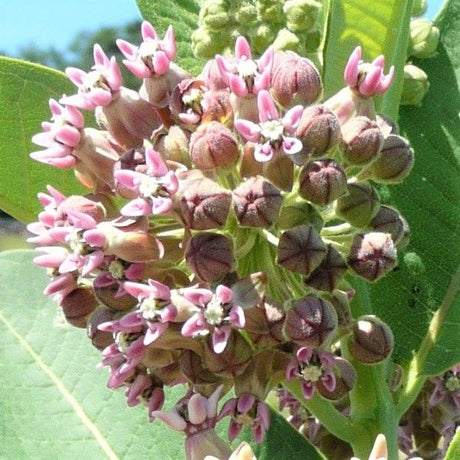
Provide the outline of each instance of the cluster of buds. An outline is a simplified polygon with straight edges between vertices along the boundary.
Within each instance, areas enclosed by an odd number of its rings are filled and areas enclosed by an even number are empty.
[[[393,269],[397,261],[397,250],[407,244],[409,227],[397,210],[381,204],[375,185],[401,182],[413,164],[413,150],[388,119],[375,114],[372,96],[382,94],[391,84],[393,69],[385,74],[383,56],[363,64],[359,47],[352,53],[344,74],[346,88],[321,104],[322,85],[319,72],[311,62],[292,51],[276,52],[271,46],[256,60],[245,37],[237,37],[234,57],[215,56],[195,78],[173,63],[176,49],[172,27],[161,39],[150,23],[142,23],[143,42],[137,46],[121,40],[117,42],[129,70],[140,79],[140,91],[123,87],[117,62],[96,45],[94,51],[95,66],[88,72],[71,68],[66,70],[78,93],[50,102],[52,118],[32,140],[44,149],[30,154],[34,159],[59,168],[74,168],[78,180],[89,189],[87,196],[66,196],[51,186],[38,197],[44,209],[29,229],[40,253],[34,263],[47,269],[51,280],[44,293],[56,299],[69,323],[86,329],[94,346],[103,351],[102,366],[109,367],[109,388],[125,388],[128,405],[146,404],[150,421],[158,418],[186,435],[187,456],[194,459],[196,450],[227,459],[229,451],[218,439],[213,427],[221,418],[230,417],[229,436],[232,440],[243,427],[249,427],[258,443],[269,426],[270,416],[265,400],[269,392],[287,382],[298,381],[307,400],[317,392],[324,398],[341,402],[356,383],[356,371],[337,346],[343,336],[353,358],[370,365],[388,358],[394,342],[389,328],[376,317],[353,318],[349,309],[354,293],[344,275],[353,274],[373,283]],[[171,412],[163,412],[166,386],[185,384],[186,394]],[[99,129],[85,127],[80,109],[94,112]],[[235,396],[218,411],[217,402],[233,387]]]
[[[233,47],[236,38],[243,33],[249,38],[256,53],[261,54],[270,44],[277,50],[290,50],[303,54],[316,51],[320,43],[321,36],[319,24],[321,20],[322,2],[315,0],[205,0],[201,6],[199,18],[199,26],[192,35],[192,50],[197,57],[206,59],[213,58],[216,53],[222,53]]]

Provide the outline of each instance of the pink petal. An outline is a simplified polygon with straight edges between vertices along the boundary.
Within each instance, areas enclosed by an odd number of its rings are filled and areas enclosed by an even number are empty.
[[[141,25],[141,35],[145,42],[148,39],[160,40],[155,30],[151,24],[147,21],[143,21]]]
[[[145,284],[127,281],[122,284],[123,288],[130,294],[134,297],[139,299],[143,299],[152,296],[156,298],[156,288]]]
[[[362,95],[366,96],[370,96],[374,95],[377,88],[379,84],[382,73],[380,67],[372,67],[367,73],[363,81],[359,85],[359,91]]]
[[[312,357],[313,353],[314,352],[310,349],[305,347],[302,347],[297,351],[296,356],[298,360],[299,361],[303,363],[309,363]]]
[[[138,47],[122,39],[116,39],[116,44],[120,51],[124,56],[130,60],[134,60],[137,58],[138,54]]]
[[[82,86],[83,82],[87,75],[87,73],[80,69],[72,67],[65,68],[65,72],[69,79],[78,87]]]
[[[142,179],[143,174],[138,172],[124,169],[114,171],[114,176],[115,180],[125,187],[126,187],[137,192],[140,191],[138,187]]]
[[[321,378],[321,380],[324,386],[327,390],[331,392],[335,390],[336,386],[336,378],[333,372],[329,370],[325,370],[323,375]]]
[[[188,402],[188,413],[189,419],[192,424],[197,425],[202,424],[207,418],[207,399],[200,394],[197,393],[192,395]]]
[[[289,133],[293,133],[297,127],[301,118],[304,108],[302,105],[297,105],[289,110],[284,116],[282,120],[283,125]]]
[[[155,323],[149,323],[149,326],[145,334],[144,341],[144,345],[147,346],[149,345],[158,339],[165,332],[168,327],[168,323],[167,322],[163,323],[159,323],[157,322]]]
[[[152,411],[151,413],[152,417],[159,419],[165,423],[171,428],[177,431],[185,431],[187,424],[185,420],[175,411],[171,412],[159,411]]]
[[[295,154],[301,151],[303,147],[302,142],[298,139],[294,137],[289,137],[283,136],[282,149],[287,155]]]
[[[152,209],[151,205],[148,200],[141,198],[136,198],[127,203],[126,205],[121,208],[120,213],[125,216],[146,216],[152,214]]]
[[[121,71],[116,61],[116,57],[112,57],[108,65],[108,71],[106,75],[106,78],[112,91],[117,91],[121,88],[123,78],[122,77]]]
[[[260,126],[248,120],[236,119],[234,122],[234,126],[243,137],[247,140],[253,142],[259,142],[261,130]]]
[[[150,291],[156,299],[169,300],[170,298],[170,288],[166,285],[153,279],[148,279],[148,283],[150,287]]]
[[[361,47],[357,46],[350,56],[350,57],[344,71],[344,81],[348,86],[353,87],[357,85],[359,72],[358,65],[361,59],[362,53]]]
[[[245,37],[241,36],[239,36],[236,41],[235,46],[235,54],[236,58],[240,59],[243,58],[250,59],[252,58],[251,51],[249,44]]]
[[[105,67],[106,67],[109,62],[109,58],[108,57],[105,53],[102,48],[99,44],[94,44],[93,51],[93,55],[94,61],[96,66]]]
[[[243,308],[239,306],[235,306],[230,310],[229,315],[230,322],[234,327],[239,328],[244,328],[245,324],[245,316]]]
[[[228,433],[228,438],[231,442],[232,441],[238,436],[242,429],[242,425],[238,424],[235,420],[231,420],[229,424]]]
[[[55,135],[56,140],[68,146],[73,147],[77,146],[80,143],[81,137],[79,130],[71,126],[67,125],[68,126],[63,126],[58,129]]]
[[[161,177],[167,174],[169,170],[159,153],[152,148],[147,148],[145,153],[146,159],[147,170],[150,175],[157,177]]]
[[[231,304],[233,301],[233,291],[228,287],[224,285],[218,285],[216,289],[216,298],[218,299],[221,304]]]
[[[236,408],[239,413],[244,414],[245,414],[251,410],[255,403],[256,399],[254,395],[247,393],[243,393],[238,399],[237,406]]]
[[[161,75],[168,73],[170,61],[166,53],[160,50],[155,53],[152,60],[153,67],[156,74]]]
[[[308,400],[312,398],[314,393],[315,388],[313,384],[309,381],[302,381],[301,386],[301,390],[304,397]]]
[[[213,349],[216,354],[221,354],[226,348],[231,331],[231,328],[228,326],[224,326],[220,328],[216,327],[213,332],[212,337],[212,345]]]
[[[171,61],[175,58],[176,54],[176,43],[174,34],[173,27],[170,25],[167,30],[164,37],[163,42],[163,47],[170,61]]]
[[[228,83],[231,90],[235,95],[241,98],[243,98],[247,96],[249,92],[246,84],[243,79],[239,76],[234,74],[228,74]]]
[[[198,306],[203,307],[212,299],[213,295],[212,291],[202,288],[186,288],[181,291],[183,296],[188,300],[192,302],[194,305]]]
[[[128,69],[132,74],[139,78],[148,78],[152,75],[152,71],[141,61],[137,61],[123,60],[123,63]]]
[[[254,157],[256,161],[261,162],[261,163],[270,161],[275,153],[275,149],[271,146],[269,142],[264,143],[266,144],[257,144],[254,153]]]
[[[188,319],[183,325],[181,330],[181,334],[186,337],[192,337],[199,333],[202,333],[207,330],[204,326],[206,324],[202,312],[197,312]]]
[[[257,100],[257,104],[259,112],[259,118],[261,122],[280,119],[275,105],[273,100],[267,90],[261,90],[258,94]]]

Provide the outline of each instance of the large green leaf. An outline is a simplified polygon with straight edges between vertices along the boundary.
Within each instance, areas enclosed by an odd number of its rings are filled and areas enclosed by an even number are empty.
[[[460,301],[458,296],[459,278],[458,266],[460,251],[460,183],[459,179],[460,137],[458,118],[460,107],[459,83],[460,79],[460,59],[458,47],[460,36],[460,3],[451,0],[437,22],[441,30],[441,41],[437,56],[417,63],[429,75],[430,89],[421,107],[403,107],[400,113],[400,125],[404,134],[410,141],[415,151],[415,166],[410,176],[403,184],[382,190],[383,194],[389,202],[397,207],[407,219],[411,228],[411,241],[405,252],[400,255],[400,269],[371,288],[371,298],[376,312],[391,325],[396,338],[395,354],[398,361],[404,364],[411,359],[413,351],[419,347],[426,332],[434,311],[442,308],[431,325],[430,334],[424,342],[425,352],[431,349],[418,372],[429,375],[438,374],[454,364],[460,362]]]
[[[195,0],[163,0],[160,2],[156,0],[135,0],[143,17],[151,23],[155,28],[158,34],[162,36],[169,25],[173,25],[177,44],[177,57],[175,62],[194,75],[199,73],[203,66],[203,62],[195,57],[192,52],[190,44],[192,32],[196,29],[198,24],[199,2]]]
[[[454,438],[449,446],[448,450],[445,457],[445,460],[457,460],[460,456],[460,430],[457,430],[456,434],[455,434]]]
[[[41,131],[40,123],[50,118],[48,99],[52,97],[58,99],[64,93],[72,94],[75,88],[63,73],[39,65],[0,56],[0,104],[3,108],[0,112],[0,177],[0,208],[4,210],[19,220],[25,222],[34,221],[40,206],[36,197],[37,192],[45,191],[46,184],[51,184],[64,193],[71,192],[79,192],[72,172],[60,170],[29,159],[29,153],[40,148],[31,143],[32,135]]]

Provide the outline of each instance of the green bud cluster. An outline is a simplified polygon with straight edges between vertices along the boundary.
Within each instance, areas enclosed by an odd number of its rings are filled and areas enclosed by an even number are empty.
[[[192,48],[195,55],[200,58],[210,59],[217,53],[224,53],[233,47],[236,36],[245,35],[250,42],[254,52],[261,54],[270,44],[277,50],[291,50],[302,54],[313,52],[318,48],[321,37],[319,25],[321,18],[321,12],[322,2],[315,0],[236,0],[232,1],[224,0],[204,0],[201,7],[199,18],[199,26],[192,35]]]

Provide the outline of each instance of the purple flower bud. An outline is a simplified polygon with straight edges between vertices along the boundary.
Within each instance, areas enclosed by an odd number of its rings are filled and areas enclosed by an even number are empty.
[[[353,327],[353,334],[349,344],[349,349],[354,358],[360,362],[367,364],[379,363],[389,356],[393,350],[394,340],[393,334],[390,328],[381,320],[374,316],[369,315],[362,317],[356,321]]]
[[[353,388],[357,379],[357,374],[353,366],[349,362],[342,358],[336,356],[335,361],[335,387],[333,391],[329,391],[324,384],[322,380],[319,380],[316,384],[317,391],[325,398],[331,400],[339,400],[348,394]]]
[[[136,304],[136,300],[132,297],[128,295],[120,295],[120,287],[118,283],[114,282],[110,284],[105,286],[94,286],[94,292],[97,299],[101,304],[113,310],[120,311],[127,311],[132,309]]]
[[[347,189],[347,194],[337,199],[335,210],[337,216],[347,221],[353,226],[359,228],[365,227],[368,223],[377,213],[380,208],[380,202],[376,190],[368,182],[362,182],[358,183],[349,183]]]
[[[82,328],[86,328],[89,315],[95,310],[98,305],[98,303],[91,289],[78,287],[63,298],[60,302],[64,315],[69,323],[76,327]]]
[[[366,233],[368,234],[359,233],[354,236],[348,259],[348,263],[355,273],[370,281],[376,281],[392,270],[397,265],[397,251],[390,234],[378,232]]]
[[[302,346],[313,348],[318,347],[325,343],[337,327],[337,316],[331,303],[319,297],[311,296],[306,296],[302,298],[294,301],[286,315],[285,322],[283,330],[286,337],[290,340]]]
[[[338,290],[336,290],[329,294],[323,294],[323,298],[324,298],[330,302],[334,308],[336,312],[338,320],[338,326],[345,332],[347,332],[352,320],[352,316],[350,308],[350,294],[346,292]]]
[[[221,187],[212,180],[205,177],[198,176],[193,176],[189,179],[182,180],[178,194],[178,201],[181,215],[187,227],[193,229],[202,230],[221,227],[225,224],[230,208],[232,198],[231,193]]]
[[[226,168],[234,164],[239,159],[239,153],[238,144],[234,136],[230,130],[217,121],[213,121],[206,125],[201,125],[196,132],[193,133],[190,140],[190,155],[193,162],[197,168],[204,169],[212,169],[218,167]]]
[[[330,203],[346,193],[347,189],[347,180],[345,172],[337,162],[329,159],[315,161],[305,164],[300,173],[299,180],[299,194],[305,199],[310,201],[315,204],[325,205]]]
[[[326,254],[326,245],[313,227],[306,225],[300,225],[284,232],[280,237],[278,247],[277,263],[288,270],[306,275],[312,272],[321,262]]]
[[[186,262],[189,267],[197,276],[200,279],[207,282],[216,281],[229,273],[233,265],[233,251],[230,240],[223,235],[206,232],[195,234],[189,241],[185,253]]]
[[[397,210],[390,207],[382,205],[379,211],[373,219],[372,218],[368,225],[372,230],[379,232],[389,233],[395,245],[398,249],[402,249],[408,244],[410,231],[407,221]]]
[[[303,112],[295,133],[295,136],[301,140],[303,147],[301,151],[294,157],[299,159],[295,164],[301,164],[310,157],[320,156],[327,152],[335,146],[341,138],[340,122],[334,112],[323,105],[315,105],[305,108]]]
[[[290,51],[275,53],[275,56],[272,73],[272,87],[271,91],[274,98],[284,107],[290,107],[294,104],[310,105],[313,102],[318,99],[322,91],[322,84],[320,74],[314,65],[309,59],[301,57],[294,52]]]
[[[383,114],[377,114],[376,117],[376,121],[382,133],[385,137],[391,134],[399,135],[399,130],[398,126],[395,121],[394,121],[389,117]]]
[[[403,137],[395,135],[389,135],[385,140],[380,155],[375,162],[372,163],[369,169],[370,176],[373,181],[380,183],[398,183],[403,181],[411,171],[414,161],[414,152],[407,141]]]
[[[116,312],[110,310],[105,308],[97,308],[90,317],[88,322],[87,329],[87,334],[91,341],[94,347],[101,351],[107,347],[114,342],[113,335],[111,331],[104,331],[97,328],[100,324],[108,322],[114,320]]]
[[[270,227],[276,219],[282,203],[282,196],[278,189],[260,176],[256,176],[248,179],[237,187],[233,192],[233,200],[235,213],[239,223],[244,226],[255,227]]]
[[[347,264],[338,251],[328,244],[326,254],[317,268],[313,270],[310,275],[303,280],[309,286],[322,291],[328,291],[330,292],[337,288],[338,285],[345,274],[348,268]]]
[[[342,157],[348,162],[353,165],[364,165],[376,159],[383,145],[384,139],[377,122],[374,121],[364,116],[358,116],[353,118],[342,126],[343,143],[342,144]]]

